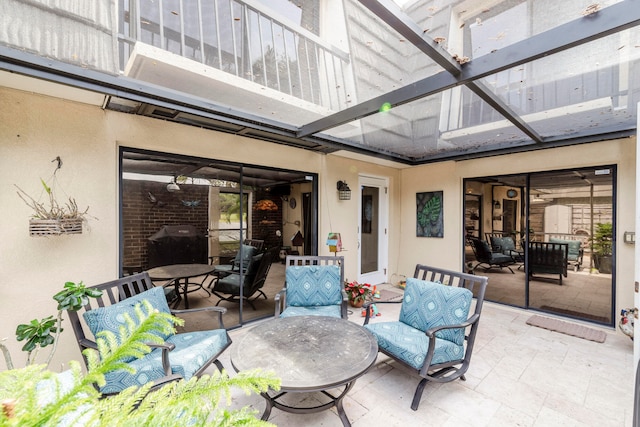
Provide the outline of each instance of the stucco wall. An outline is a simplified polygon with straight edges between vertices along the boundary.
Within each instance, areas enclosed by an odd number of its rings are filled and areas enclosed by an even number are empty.
[[[15,329],[18,324],[55,314],[56,307],[52,297],[68,280],[92,285],[116,278],[118,273],[118,148],[122,146],[195,156],[318,173],[321,185],[319,192],[320,254],[330,254],[324,242],[329,231],[343,231],[346,240],[345,263],[348,277],[356,277],[356,251],[357,196],[346,202],[338,202],[335,184],[340,178],[356,185],[358,173],[365,172],[385,176],[396,176],[397,170],[335,156],[328,156],[237,136],[131,115],[102,110],[98,107],[0,87],[0,183],[2,201],[0,209],[2,239],[0,257],[0,310],[2,317],[0,324],[0,339],[7,337],[17,366],[23,366],[24,356],[14,338]],[[56,163],[51,161],[59,155],[64,163],[56,175],[59,189],[76,199],[80,206],[90,206],[89,213],[94,216],[83,234],[48,238],[28,236],[28,222],[31,211],[16,195],[14,184],[19,184],[23,189],[37,198],[41,196],[40,178],[47,180],[52,176]],[[51,367],[73,358],[79,360],[80,356],[69,328],[64,334]]]

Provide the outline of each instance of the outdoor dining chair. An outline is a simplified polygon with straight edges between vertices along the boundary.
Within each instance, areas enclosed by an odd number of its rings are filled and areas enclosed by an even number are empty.
[[[347,296],[344,290],[344,256],[305,256],[287,255],[285,262],[285,286],[275,297],[275,317],[285,317],[305,315],[329,316],[347,319]]]
[[[124,361],[134,369],[134,374],[124,370],[114,371],[106,374],[106,384],[100,388],[100,392],[106,395],[118,393],[131,386],[141,386],[151,381],[157,386],[166,382],[182,378],[187,380],[194,376],[200,376],[212,363],[221,371],[224,365],[217,359],[231,343],[231,339],[224,327],[222,315],[227,309],[220,307],[206,307],[183,310],[170,310],[166,300],[164,287],[154,287],[147,272],[143,272],[91,287],[104,291],[102,296],[95,299],[90,299],[88,304],[79,312],[67,311],[81,352],[88,348],[97,349],[95,338],[101,331],[110,331],[119,336],[119,328],[125,325],[124,314],[128,314],[136,321],[135,306],[146,300],[158,311],[175,315],[197,312],[209,312],[212,316],[211,329],[184,333],[173,333],[163,336],[164,344],[148,344],[153,350],[140,359],[130,358]]]
[[[398,321],[390,321],[369,323],[371,310],[366,309],[364,326],[376,337],[380,351],[411,370],[422,378],[417,387],[411,405],[412,410],[418,409],[423,391],[428,381],[442,383],[460,379],[465,380],[464,375],[469,367],[482,309],[488,278],[486,277],[435,268],[417,264],[413,278],[407,278],[403,301],[376,301],[375,304],[402,303]],[[473,297],[475,297],[475,308],[471,310]]]

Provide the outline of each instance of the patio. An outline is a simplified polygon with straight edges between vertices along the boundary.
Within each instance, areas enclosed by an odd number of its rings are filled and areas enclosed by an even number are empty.
[[[409,408],[418,379],[380,353],[373,369],[359,379],[344,401],[346,414],[354,426],[388,426],[415,425],[418,419],[425,426],[549,426],[567,425],[604,426],[631,426],[633,411],[633,341],[611,329],[584,322],[575,323],[606,332],[606,342],[599,343],[527,325],[527,319],[537,313],[485,301],[471,366],[466,376],[467,380],[443,384],[429,383],[425,389],[421,405],[416,413]],[[341,422],[335,410],[306,415],[290,414],[274,409],[269,420],[278,426],[340,426]],[[236,391],[233,396],[233,407],[251,405],[261,414],[265,405],[263,399],[256,395],[248,396]],[[381,315],[371,322],[379,322],[397,319],[400,304],[380,304]],[[276,289],[284,280],[284,266],[276,263],[272,266],[266,287]],[[195,292],[192,300],[194,304],[215,304],[216,297],[206,298],[204,292]],[[230,334],[234,342],[257,322],[231,330]],[[300,394],[296,397],[305,404],[316,403],[317,395]],[[226,351],[220,359],[227,370],[234,372],[229,358],[232,351]],[[349,320],[362,325],[360,309],[349,313]],[[252,318],[273,313],[259,308],[258,312],[244,310]],[[383,284],[380,290],[398,293],[403,292],[392,284]],[[569,319],[545,313],[537,314],[570,322]],[[229,316],[237,316],[237,309],[229,306]]]
[[[345,410],[353,426],[393,426],[414,425],[437,426],[554,426],[562,425],[607,426],[632,426],[633,404],[633,342],[605,327],[607,338],[602,344],[530,326],[524,323],[533,313],[488,302],[484,307],[473,358],[466,382],[461,381],[445,384],[428,383],[418,412],[414,412],[409,407],[418,380],[390,362],[386,356],[380,354],[373,369],[359,379],[345,400]],[[290,414],[274,409],[270,421],[280,426],[337,426],[342,424],[334,410],[308,415]],[[233,397],[235,406],[251,405],[261,413],[264,408],[262,398],[254,395],[249,397],[237,392]],[[389,320],[397,316],[398,304],[380,306],[382,315],[373,321]],[[230,332],[234,340],[248,330],[249,326]],[[221,360],[226,369],[232,370],[227,351]],[[349,320],[362,325],[360,314],[354,313]],[[301,395],[299,399],[312,399],[316,397]]]
[[[640,96],[638,32],[640,16],[637,0],[607,1],[592,9],[588,2],[429,0],[396,4],[386,0],[302,1],[308,8],[292,26],[272,1],[179,1],[101,0],[89,5],[76,0],[59,7],[18,0],[2,2],[7,31],[0,36],[0,123],[0,138],[5,148],[1,173],[6,202],[0,209],[5,222],[5,247],[0,266],[5,285],[0,291],[4,317],[0,338],[13,337],[17,324],[49,315],[54,307],[50,297],[69,279],[92,285],[117,278],[129,267],[148,269],[142,251],[133,258],[129,249],[146,248],[146,239],[165,224],[192,224],[214,235],[226,232],[219,206],[226,198],[246,192],[247,237],[268,239],[268,246],[290,246],[293,234],[301,231],[307,240],[298,250],[327,255],[326,234],[341,231],[347,278],[361,278],[361,248],[375,248],[381,280],[393,281],[420,262],[457,270],[464,269],[465,184],[496,175],[526,177],[511,200],[506,185],[494,194],[488,179],[482,195],[487,223],[477,231],[503,230],[494,202],[508,200],[519,216],[526,204],[552,196],[527,191],[533,174],[611,170],[612,189],[603,218],[614,219],[615,268],[606,294],[595,282],[578,289],[570,276],[565,286],[535,280],[536,301],[549,307],[563,291],[560,309],[608,317],[609,327],[579,323],[608,333],[602,344],[529,326],[525,321],[535,313],[572,322],[565,317],[486,302],[467,382],[427,385],[418,413],[408,407],[418,380],[380,356],[374,368],[357,382],[345,401],[345,411],[355,426],[374,425],[551,425],[632,426],[634,369],[633,343],[615,327],[620,309],[635,306],[636,248],[622,237],[637,230],[637,108]],[[15,194],[14,183],[37,196],[47,178],[89,210],[92,217],[78,235],[41,238],[26,233],[31,212]],[[283,286],[275,274],[256,310],[222,301],[229,310],[225,323],[234,338],[273,313],[273,294]],[[441,193],[444,234],[436,237],[417,233],[417,196]],[[523,289],[505,281],[515,275],[490,272],[491,300],[521,305]],[[312,415],[293,415],[274,410],[271,421],[279,425],[341,425],[334,411]],[[367,217],[362,186],[379,191],[373,233],[362,233]],[[51,367],[81,357],[69,334],[64,335]],[[254,46],[258,19],[269,21],[267,42]],[[264,408],[261,397],[237,394],[233,403]],[[194,11],[195,4],[215,6],[224,23],[211,25],[211,10]],[[195,291],[191,305],[216,305],[217,299]],[[354,191],[351,199],[340,198],[335,186],[347,182]],[[396,317],[399,306],[384,306],[378,322]],[[278,211],[256,209],[265,200],[275,201]],[[53,171],[55,157],[65,160],[62,172]],[[133,181],[128,174],[146,174],[155,179]],[[10,339],[11,351],[20,352],[20,343]],[[206,255],[219,254],[214,241]],[[341,14],[327,18],[340,3]],[[222,363],[231,370],[228,351]],[[350,320],[362,324],[359,311]]]

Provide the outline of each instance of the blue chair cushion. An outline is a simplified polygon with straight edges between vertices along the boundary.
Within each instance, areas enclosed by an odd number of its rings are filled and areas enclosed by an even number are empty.
[[[578,240],[567,240],[555,238],[550,238],[549,241],[551,243],[561,243],[568,244],[568,261],[578,261],[580,254],[581,242]]]
[[[242,257],[243,265],[246,269],[250,262],[252,257],[256,255],[257,248],[253,246],[242,244]],[[232,263],[237,270],[240,266],[240,251],[238,251],[232,262]]]
[[[172,343],[176,346],[169,354],[170,363],[174,374],[179,374],[186,380],[190,379],[206,362],[220,352],[227,344],[227,335],[224,329],[176,334],[167,339],[167,343]],[[131,386],[141,386],[147,383],[165,377],[161,357],[163,352],[159,349],[155,349],[143,358],[131,361],[128,365],[135,369],[134,375],[122,369],[105,374],[106,384],[100,391],[106,394],[117,393]]]
[[[105,331],[109,331],[113,333],[119,338],[119,329],[126,324],[125,319],[125,314],[129,314],[134,322],[137,322],[137,317],[135,313],[135,305],[141,304],[143,300],[147,300],[158,311],[170,314],[170,310],[168,306],[164,290],[162,287],[155,287],[146,291],[123,300],[110,306],[96,308],[83,313],[84,320],[95,338],[99,332]],[[163,334],[159,332],[154,332],[166,341],[172,334]],[[135,359],[131,357],[123,359],[124,362],[129,362]]]
[[[232,295],[240,295],[240,276],[239,271],[219,279],[214,286],[215,291]],[[259,267],[263,254],[259,254],[251,258],[251,261],[243,277],[243,296],[247,298],[251,296],[248,293]]]
[[[376,337],[379,348],[385,350],[386,352],[403,361],[412,367],[419,370],[423,366],[428,349],[429,339],[424,332],[399,321],[393,322],[381,322],[368,324],[364,326]],[[441,339],[437,339],[434,355],[431,364],[435,364],[448,362],[456,360],[461,360],[464,356],[464,347],[453,342]]]
[[[332,305],[328,306],[315,306],[311,307],[293,306],[288,306],[280,315],[281,318],[287,317],[300,316],[311,315],[318,316],[341,317],[341,307],[338,305]]]
[[[510,254],[511,251],[515,251],[515,241],[510,237],[506,236],[504,237],[490,237],[491,245],[494,251],[500,252],[504,254]]]
[[[337,304],[341,304],[343,284],[341,283],[340,268],[338,265],[309,265],[305,266],[288,266],[286,269],[286,302],[287,306],[324,306]]]
[[[426,331],[431,328],[445,325],[460,324],[467,320],[472,299],[472,292],[465,288],[459,287],[454,287],[408,277],[401,309],[399,321],[420,331]],[[437,332],[436,336],[462,346],[464,342],[464,327],[454,329],[448,329]]]

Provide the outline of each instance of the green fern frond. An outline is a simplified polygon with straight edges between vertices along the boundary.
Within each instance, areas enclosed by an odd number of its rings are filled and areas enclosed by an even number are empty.
[[[188,381],[173,382],[145,396],[133,388],[98,403],[94,410],[109,415],[110,426],[120,426],[151,425],[158,426],[191,425],[230,425],[245,425],[268,426],[272,424],[256,420],[256,410],[227,411],[224,407],[220,397],[229,395],[232,387],[239,387],[248,393],[252,391],[266,391],[270,388],[278,391],[280,380],[272,374],[257,370],[240,373],[232,379],[224,372],[192,378]],[[131,402],[140,399],[138,406],[134,411]],[[121,418],[112,414],[124,414]],[[226,407],[231,403],[227,400]]]
[[[129,314],[124,314],[125,324],[119,328],[119,337],[109,331],[102,331],[97,334],[96,341],[98,348],[99,358],[91,357],[87,354],[96,351],[89,348],[83,352],[87,356],[89,371],[104,373],[123,368],[122,360],[133,358],[137,359],[143,357],[152,350],[146,343],[153,343],[160,344],[165,341],[159,336],[159,332],[166,335],[174,332],[173,324],[181,324],[183,321],[167,313],[159,312],[145,299],[141,304],[135,306],[137,321],[133,320]]]
[[[122,357],[143,353],[150,348],[143,342],[161,342],[157,332],[171,330],[176,319],[167,314],[154,311],[149,303],[145,302],[135,312],[139,322],[127,322],[117,335],[105,334],[97,338],[99,350],[85,350],[89,368],[88,373],[83,376],[80,366],[75,360],[71,362],[71,380],[66,376],[67,381],[63,385],[57,374],[46,370],[46,365],[35,365],[20,369],[0,372],[0,402],[9,399],[15,403],[12,418],[8,417],[0,410],[0,426],[32,426],[82,425],[87,427],[118,426],[128,427],[143,426],[272,426],[272,424],[257,419],[255,410],[248,408],[237,410],[227,410],[231,400],[231,388],[236,387],[248,393],[279,389],[280,381],[274,374],[257,371],[242,372],[231,379],[226,372],[215,371],[210,375],[172,382],[150,393],[152,382],[140,388],[131,387],[114,396],[102,398],[93,385],[104,385],[104,375],[115,369],[126,369],[127,364],[122,362]]]

